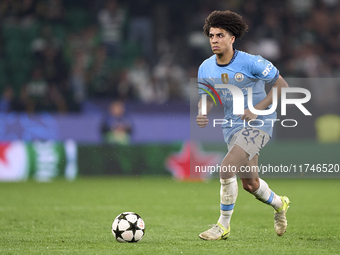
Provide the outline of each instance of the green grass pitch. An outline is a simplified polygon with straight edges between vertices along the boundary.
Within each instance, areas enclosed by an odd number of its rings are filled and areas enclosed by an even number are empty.
[[[267,179],[268,184],[276,193],[288,196],[292,203],[287,215],[288,221],[287,233],[282,237],[276,236],[273,225],[273,212],[272,208],[258,201],[239,186],[239,193],[231,225],[231,237],[225,241],[204,241],[199,239],[198,234],[217,221],[219,214],[219,183],[217,179],[206,182],[178,182],[168,177],[142,177],[138,178],[116,177],[106,178],[80,178],[73,182],[58,180],[51,183],[38,183],[31,181],[24,183],[0,183],[0,254],[261,254],[340,254],[340,248],[340,179]],[[115,217],[123,211],[133,211],[141,215],[146,225],[146,234],[139,243],[117,243],[111,233],[111,224]]]

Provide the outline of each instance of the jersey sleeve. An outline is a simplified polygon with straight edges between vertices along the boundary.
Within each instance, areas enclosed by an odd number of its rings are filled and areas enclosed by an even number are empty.
[[[199,68],[198,73],[198,77],[197,81],[198,85],[198,91],[200,98],[202,95],[203,94],[207,94],[206,90],[207,91],[212,92],[210,88],[204,84],[207,84],[213,87],[214,87],[214,84],[209,83],[208,80],[208,79],[204,72],[204,68],[202,64]]]
[[[279,76],[279,72],[277,68],[269,61],[258,55],[254,57],[253,62],[251,67],[251,71],[254,76],[255,77],[259,79],[264,80],[266,84],[270,84],[271,85],[275,83]]]

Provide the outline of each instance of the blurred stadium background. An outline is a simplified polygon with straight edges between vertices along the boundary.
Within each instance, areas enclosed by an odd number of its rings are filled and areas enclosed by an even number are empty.
[[[269,148],[263,155],[264,162],[275,164],[286,163],[337,163],[340,137],[339,77],[340,69],[340,4],[338,0],[307,0],[275,1],[253,0],[211,1],[121,0],[78,1],[74,0],[1,0],[0,5],[0,22],[0,178],[4,180],[20,180],[28,178],[47,180],[62,175],[71,180],[78,175],[145,174],[170,175],[166,165],[172,154],[180,151],[184,141],[190,141],[190,78],[196,77],[198,67],[204,59],[211,55],[209,44],[202,32],[204,20],[213,10],[231,10],[240,13],[249,25],[249,32],[234,46],[238,49],[261,55],[274,63],[284,78],[294,78],[290,85],[309,88],[313,99],[306,105],[313,116],[305,117],[295,108],[291,108],[287,117],[298,119],[298,127],[289,129],[278,126]],[[213,145],[205,150],[217,150]],[[290,157],[278,157],[279,152]],[[219,147],[222,152],[226,147]]]

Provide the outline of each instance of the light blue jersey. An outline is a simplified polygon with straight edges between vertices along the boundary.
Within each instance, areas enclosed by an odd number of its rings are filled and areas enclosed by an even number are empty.
[[[204,61],[199,68],[198,77],[199,87],[211,92],[208,86],[201,84],[203,83],[215,87],[215,84],[230,84],[236,86],[242,90],[244,97],[244,109],[248,109],[248,88],[252,87],[253,107],[260,102],[266,97],[265,84],[273,85],[279,77],[279,72],[275,66],[272,63],[258,55],[252,55],[238,50],[234,50],[234,56],[228,64],[224,65],[217,64],[216,55],[214,55]],[[233,134],[245,127],[249,126],[247,122],[240,119],[242,117],[233,114],[233,97],[229,89],[225,88],[226,89],[216,89],[216,90],[220,96],[224,109],[225,118],[228,122],[222,125],[225,142],[229,143]],[[257,120],[250,123],[252,126],[262,130],[272,136],[273,126],[273,120],[276,119],[276,112],[268,115],[258,115]],[[199,94],[205,94],[204,90],[199,89]],[[268,109],[272,106],[270,105],[267,109]]]

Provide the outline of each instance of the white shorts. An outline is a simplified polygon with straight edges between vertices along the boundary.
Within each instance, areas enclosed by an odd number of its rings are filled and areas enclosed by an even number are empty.
[[[270,139],[270,136],[265,132],[257,128],[249,127],[245,127],[233,135],[231,140],[229,144],[228,145],[228,150],[230,151],[233,147],[236,144],[242,148],[243,150],[249,154],[249,160],[250,160],[257,154],[259,154],[259,152],[266,144]]]

